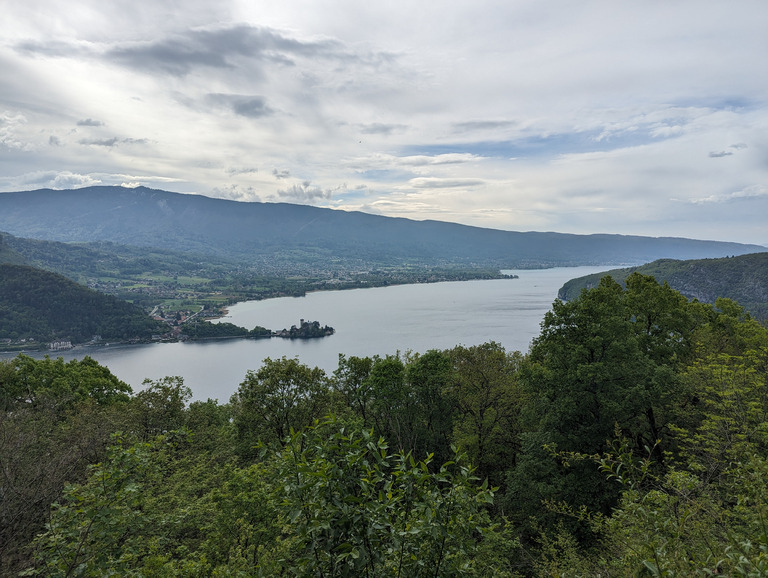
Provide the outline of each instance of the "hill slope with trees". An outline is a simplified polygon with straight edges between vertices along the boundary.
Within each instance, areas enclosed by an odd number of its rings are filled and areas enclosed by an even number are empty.
[[[22,237],[69,242],[107,241],[128,245],[154,247],[244,260],[300,264],[311,261],[332,269],[340,264],[395,264],[485,266],[512,268],[573,265],[642,263],[661,258],[704,258],[747,253],[763,250],[760,246],[674,238],[657,238],[616,235],[582,235],[494,230],[436,221],[419,221],[282,203],[239,202],[144,188],[89,187],[75,190],[40,190],[0,194],[0,230]]]
[[[150,339],[153,333],[163,333],[166,329],[164,325],[153,320],[140,307],[82,286],[60,275],[23,265],[0,264],[0,338],[16,340],[32,338],[39,342],[66,340],[76,343],[89,341],[97,335],[106,340]]]
[[[718,297],[728,298],[738,302],[754,315],[761,319],[768,318],[768,251],[732,257],[715,259],[681,260],[663,259],[640,266],[613,270],[602,273],[585,276],[568,281],[559,291],[559,299],[570,300],[578,297],[582,289],[597,287],[602,276],[609,275],[621,284],[634,272],[652,276],[660,282],[667,282],[671,287],[690,299],[697,299],[702,302],[714,304]]]

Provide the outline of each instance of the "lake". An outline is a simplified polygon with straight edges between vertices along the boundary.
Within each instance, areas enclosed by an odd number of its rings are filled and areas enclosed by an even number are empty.
[[[243,339],[84,348],[56,354],[67,360],[90,355],[137,391],[145,378],[156,380],[166,376],[181,376],[192,390],[195,399],[213,398],[226,403],[250,369],[259,369],[264,358],[297,357],[304,364],[320,367],[330,374],[336,368],[339,354],[362,356],[382,355],[410,351],[422,353],[432,349],[447,349],[459,345],[471,346],[494,340],[509,350],[527,351],[532,339],[538,335],[541,322],[563,284],[573,278],[610,269],[605,266],[503,271],[520,277],[515,279],[464,281],[310,293],[306,296],[243,302],[231,307],[225,320],[250,329],[257,325],[276,330],[297,325],[303,319],[334,327],[337,332],[333,336],[309,340],[270,339],[252,340]],[[1,358],[11,358],[14,354],[0,354]]]

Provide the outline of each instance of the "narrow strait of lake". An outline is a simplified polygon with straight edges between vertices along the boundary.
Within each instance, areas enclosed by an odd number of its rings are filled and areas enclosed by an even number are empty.
[[[600,266],[506,271],[520,277],[516,279],[465,281],[311,293],[304,297],[242,302],[231,307],[225,320],[250,329],[257,325],[277,330],[299,324],[299,319],[318,322],[336,328],[335,335],[313,340],[292,340],[276,338],[257,340],[247,339],[84,348],[60,354],[66,360],[90,355],[138,391],[146,378],[154,380],[167,376],[181,376],[192,391],[195,399],[213,398],[226,403],[250,369],[259,369],[264,358],[297,357],[304,364],[320,367],[330,374],[336,368],[339,354],[362,356],[384,355],[410,351],[422,353],[432,349],[447,349],[458,345],[471,346],[495,340],[509,350],[527,351],[532,339],[539,334],[540,324],[562,285],[573,278],[610,269]],[[1,358],[11,358],[12,354],[0,354]]]

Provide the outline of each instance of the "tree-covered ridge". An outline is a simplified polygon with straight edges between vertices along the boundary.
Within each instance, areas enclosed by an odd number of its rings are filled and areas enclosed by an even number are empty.
[[[4,474],[0,510],[0,567],[6,575],[62,576],[85,575],[192,576],[765,576],[768,569],[768,331],[732,300],[720,299],[715,306],[692,301],[648,276],[633,273],[622,286],[609,277],[569,302],[556,301],[528,353],[508,352],[495,343],[415,354],[341,358],[332,376],[290,358],[268,359],[247,375],[227,404],[213,400],[189,403],[191,393],[177,377],[148,383],[135,395],[95,362],[36,361],[24,356],[0,364],[0,458]]]
[[[768,252],[757,253],[717,259],[680,260],[662,259],[641,266],[614,270],[582,277],[568,281],[559,291],[559,298],[568,300],[578,297],[582,289],[597,287],[602,276],[609,275],[622,284],[634,272],[652,276],[661,282],[666,282],[673,288],[689,298],[712,304],[720,297],[728,298],[738,302],[754,315],[761,319],[768,319]]]
[[[11,339],[33,339],[38,342],[65,340],[75,343],[89,341],[96,336],[109,340],[150,339],[153,333],[165,332],[164,326],[148,317],[141,308],[108,295],[83,287],[60,275],[23,265],[0,264],[0,338]]]
[[[17,264],[24,264],[25,260],[23,256],[13,249],[10,245],[6,243],[3,235],[0,235],[0,263]]]

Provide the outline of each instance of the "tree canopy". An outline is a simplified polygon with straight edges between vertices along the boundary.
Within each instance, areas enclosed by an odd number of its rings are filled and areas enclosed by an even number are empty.
[[[150,381],[136,393],[91,359],[68,362],[23,356],[0,363],[0,566],[2,575],[81,576],[113,574],[147,576],[760,576],[768,571],[768,331],[733,301],[720,300],[713,306],[690,301],[652,278],[635,273],[622,285],[609,278],[569,302],[555,301],[528,353],[508,352],[497,343],[365,358],[342,355],[332,376],[289,358],[269,359],[246,376],[229,403],[194,401],[180,377]]]

